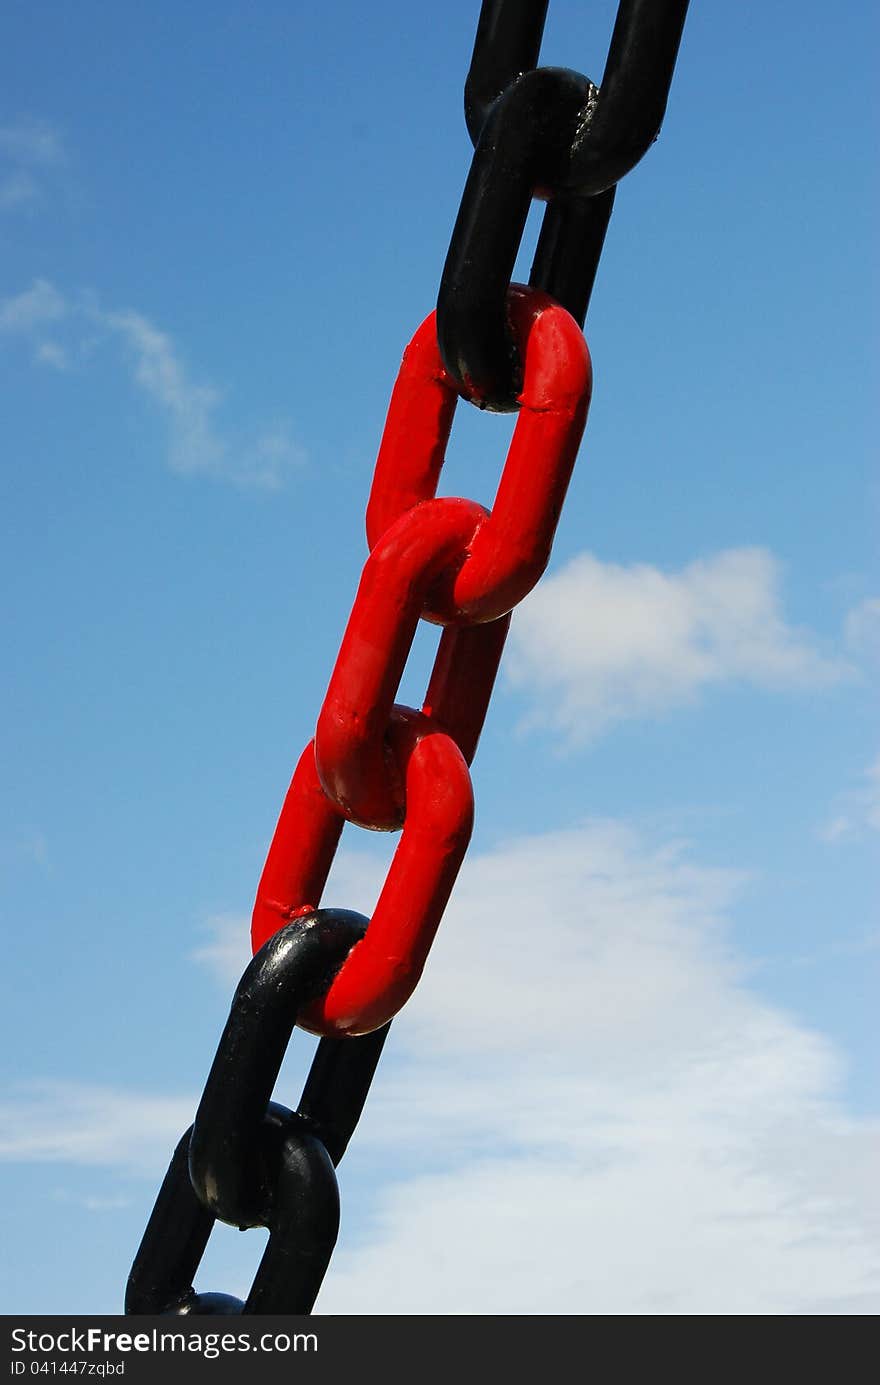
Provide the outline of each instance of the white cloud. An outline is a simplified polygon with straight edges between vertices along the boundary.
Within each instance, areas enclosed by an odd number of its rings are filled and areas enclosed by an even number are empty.
[[[110,1212],[120,1210],[131,1205],[131,1198],[125,1194],[117,1193],[76,1193],[66,1189],[53,1189],[52,1197],[55,1201],[64,1204],[78,1206],[90,1212]]]
[[[0,178],[0,209],[7,209],[34,201],[38,195],[39,190],[37,182],[32,175],[22,172],[16,172]]]
[[[235,914],[214,914],[204,921],[203,930],[207,935],[207,941],[190,952],[190,959],[205,967],[224,987],[236,985],[251,957],[249,941],[250,920]]]
[[[725,915],[743,877],[691,865],[682,846],[651,850],[619,825],[593,824],[509,844],[466,865],[417,994],[395,1026],[356,1140],[374,1148],[373,1164],[389,1170],[355,1246],[338,1251],[318,1304],[325,1313],[763,1314],[875,1312],[880,1305],[880,1231],[874,1174],[880,1131],[876,1122],[848,1117],[838,1099],[843,1061],[831,1043],[751,992],[725,937]],[[366,909],[379,883],[372,863],[344,859],[327,901]]]
[[[0,842],[0,858],[5,864],[12,863],[19,867],[23,861],[50,873],[52,869],[48,842],[44,833],[40,829],[22,825],[11,835]]]
[[[874,830],[880,830],[880,757],[866,770],[865,777],[867,781],[864,804],[866,824]]]
[[[194,1093],[177,1098],[86,1083],[42,1080],[16,1084],[0,1102],[0,1160],[112,1167],[133,1174],[155,1177],[157,1169],[164,1170],[177,1140],[191,1122],[198,1098]]]
[[[72,368],[72,363],[69,351],[57,343],[48,340],[42,342],[37,346],[35,354],[37,361],[51,366],[59,370],[68,370]]]
[[[65,152],[60,132],[45,122],[22,120],[15,123],[0,126],[0,209],[8,210],[32,204],[41,196],[46,175],[65,161]]]
[[[282,484],[286,472],[303,464],[303,455],[292,439],[286,424],[277,422],[254,438],[234,446],[217,428],[216,413],[222,397],[212,386],[193,382],[170,337],[141,314],[133,311],[107,312],[91,308],[95,322],[117,334],[127,350],[136,384],[166,417],[169,433],[168,461],[171,469],[184,475],[204,474],[242,484],[274,489]]]
[[[49,281],[41,278],[35,280],[30,288],[0,302],[0,333],[9,335],[16,334],[34,335],[39,333],[50,323],[56,323],[68,314],[68,305],[64,298]]]
[[[106,313],[95,310],[95,319],[115,332],[130,351],[134,381],[165,414],[170,426],[170,448],[169,459],[172,469],[185,473],[199,471],[216,472],[223,463],[224,445],[215,435],[213,417],[219,398],[218,393],[211,386],[199,385],[191,381],[169,337],[137,312]]]
[[[819,834],[822,839],[831,842],[861,838],[865,830],[880,831],[880,756],[862,773],[862,786],[840,796],[841,811],[836,814],[820,830]]]
[[[847,615],[844,630],[846,643],[853,653],[860,656],[877,658],[880,654],[880,598],[867,598],[854,607]]]
[[[827,685],[849,675],[846,665],[821,654],[811,633],[789,626],[782,611],[779,565],[771,553],[759,548],[729,549],[670,574],[645,564],[624,567],[583,552],[559,572],[544,579],[514,616],[507,672],[513,684],[540,696],[543,710],[532,713],[530,724],[549,723],[576,742],[586,741],[621,719],[654,715],[694,701],[705,688],[724,682],[739,682],[766,689],[805,688]]]
[[[14,123],[0,126],[0,156],[17,164],[34,165],[46,167],[58,164],[64,160],[63,142],[58,130],[46,122],[24,119]]]
[[[88,1195],[81,1199],[81,1204],[86,1210],[96,1212],[106,1212],[119,1210],[130,1205],[132,1200],[123,1196]]]
[[[100,307],[93,296],[65,297],[48,280],[38,278],[28,290],[0,302],[0,334],[29,341],[35,361],[64,371],[93,354],[97,335],[116,344],[127,366],[133,383],[165,420],[168,437],[167,463],[173,471],[183,475],[204,475],[246,486],[277,489],[289,473],[304,464],[304,454],[293,439],[287,422],[277,420],[250,437],[234,439],[224,434],[217,421],[223,397],[212,385],[194,380],[171,337],[142,314],[133,310],[109,311]],[[65,319],[70,341],[58,342],[56,328]]]

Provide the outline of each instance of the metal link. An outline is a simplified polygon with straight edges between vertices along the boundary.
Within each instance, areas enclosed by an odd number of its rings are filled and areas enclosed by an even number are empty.
[[[585,114],[585,123],[572,146],[569,168],[563,176],[559,187],[594,196],[614,185],[637,164],[658,137],[664,114],[690,0],[620,0],[606,63],[596,99]]]
[[[479,18],[473,53],[465,87],[465,117],[472,142],[476,145],[491,105],[514,79],[537,65],[546,15],[548,0],[484,0]]]
[[[236,991],[194,1123],[177,1146],[133,1266],[126,1295],[125,1313],[223,1314],[309,1313],[324,1275],[338,1232],[339,1206],[334,1167],[341,1158],[362,1109],[389,1027],[358,1040],[321,1041],[296,1113],[270,1100],[295,1022],[304,1004],[327,986],[350,948],[364,935],[366,919],[346,911],[318,911],[281,929],[251,961]],[[239,1227],[267,1226],[271,1233],[246,1303],[226,1295],[197,1294],[192,1284],[216,1218]]]
[[[617,189],[613,187],[593,197],[585,197],[575,193],[559,193],[547,204],[531,269],[529,282],[565,306],[579,326],[583,329]]]
[[[132,1267],[126,1289],[124,1310],[127,1315],[163,1314],[192,1315],[234,1314],[242,1312],[242,1301],[227,1295],[197,1294],[192,1284],[216,1220],[196,1197],[188,1174],[188,1151],[192,1130],[191,1126],[179,1141],[162,1184]]]
[[[510,315],[527,364],[521,411],[491,513],[465,499],[434,499],[456,401],[439,357],[433,316],[422,325],[406,351],[392,398],[371,492],[366,529],[372,546],[318,721],[313,754],[302,757],[284,805],[257,895],[252,932],[255,947],[262,944],[279,922],[319,903],[340,828],[324,805],[316,807],[314,777],[341,815],[373,830],[405,829],[365,941],[353,953],[322,1000],[309,1008],[301,1023],[319,1033],[364,1033],[389,1019],[412,994],[469,840],[473,804],[465,760],[474,754],[506,634],[503,616],[531,589],[545,567],[585,421],[591,385],[590,358],[579,330],[565,311],[537,291],[517,287],[510,291]],[[422,615],[437,620],[488,624],[465,641],[462,629],[445,632],[422,714],[396,706],[393,701]]]
[[[507,294],[505,315],[524,365],[524,378],[518,399],[519,415],[490,514],[477,528],[458,564],[450,565],[442,581],[436,581],[424,617],[440,623],[479,623],[505,615],[529,593],[545,569],[586,420],[592,385],[591,361],[584,338],[566,310],[538,291],[513,284]],[[376,465],[367,514],[367,531],[371,545],[377,543],[383,527],[405,512],[428,515],[438,482],[454,411],[455,387],[444,369],[439,348],[434,314],[424,322],[407,349],[392,399]],[[389,532],[402,533],[401,521]],[[429,422],[420,423],[423,410]]]
[[[364,1034],[388,1021],[405,1002],[416,985],[468,844],[473,820],[473,799],[467,766],[455,742],[423,716],[409,709],[395,708],[389,739],[402,769],[407,808],[402,834],[363,942],[355,947],[323,999],[305,1007],[298,1019],[300,1026],[322,1034]],[[260,882],[252,921],[252,942],[257,949],[284,921],[313,909],[321,896],[343,820],[320,790],[312,742],[301,756],[285,799]],[[307,810],[319,794],[327,808],[310,818]]]
[[[566,312],[538,292],[514,286],[509,295],[510,317],[527,366],[520,413],[491,513],[470,502],[452,498],[434,499],[457,398],[438,353],[434,315],[425,320],[406,350],[390,404],[367,511],[367,531],[371,550],[318,721],[315,754],[322,787],[348,818],[372,829],[389,830],[401,824],[404,808],[400,781],[384,741],[393,703],[420,617],[456,625],[498,621],[529,592],[544,570],[585,421],[591,385],[590,358],[581,334]],[[476,745],[498,664],[487,646],[484,670],[472,688],[468,745]],[[432,714],[448,726],[452,679],[467,676],[446,642],[444,678],[432,677]]]
[[[219,1219],[242,1228],[270,1223],[275,1194],[278,1151],[263,1120],[298,1016],[308,1002],[328,989],[350,949],[365,936],[368,921],[361,915],[342,910],[324,910],[299,919],[268,941],[252,960],[239,982],[196,1115],[189,1153],[190,1178],[201,1202]]]
[[[406,808],[402,774],[387,746],[386,735],[396,694],[429,590],[451,566],[459,566],[487,512],[480,506],[464,500],[441,499],[409,512],[389,530],[367,560],[317,724],[315,740],[317,770],[325,792],[350,821],[374,830],[395,830],[403,824]]]
[[[469,843],[473,824],[473,794],[467,766],[455,742],[426,717],[407,708],[395,707],[388,732],[390,749],[403,770],[406,816],[399,844],[375,908],[366,937],[352,951],[326,994],[306,1007],[299,1023],[318,1034],[364,1034],[388,1021],[403,1007],[417,985]]]
[[[568,170],[560,177],[559,190],[575,190],[591,197],[613,186],[638,163],[659,135],[690,0],[620,0],[600,86],[587,81],[589,88],[575,134],[568,148]],[[465,87],[465,109],[468,129],[475,146],[478,142],[493,104],[521,76],[537,66],[547,7],[546,0],[483,0],[471,64]]]
[[[515,409],[522,371],[505,315],[505,298],[533,196],[550,199],[530,283],[551,292],[583,324],[612,206],[611,188],[638,162],[657,137],[665,109],[689,0],[620,0],[601,87],[568,68],[541,68],[516,74],[540,37],[536,3],[533,13],[516,0],[485,0],[471,70],[475,95],[470,103],[470,130],[479,137],[443,271],[438,300],[438,333],[446,369],[463,394],[481,407],[503,412]],[[510,82],[491,103],[487,97],[505,74]],[[580,267],[578,271],[578,241],[582,235]]]

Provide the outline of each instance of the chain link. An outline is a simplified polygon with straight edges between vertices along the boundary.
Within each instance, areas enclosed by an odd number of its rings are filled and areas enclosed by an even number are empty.
[[[126,1296],[127,1313],[309,1313],[337,1238],[339,1209],[335,1170],[358,1120],[391,1021],[417,984],[470,839],[474,808],[470,773],[514,606],[533,588],[546,565],[588,412],[591,362],[581,329],[613,199],[613,185],[657,138],[688,0],[621,0],[601,89],[568,69],[536,69],[547,0],[484,0],[466,90],[466,116],[476,147],[442,278],[437,310],[421,325],[406,350],[391,398],[366,513],[369,553],[316,728],[294,771],[259,883],[252,920],[253,959],[239,985],[193,1125],[177,1147],[133,1266]],[[481,407],[519,412],[491,511],[467,499],[435,496],[460,396]],[[318,907],[345,821],[373,830],[402,831],[372,918]],[[196,1292],[192,1281],[216,1219],[235,1225],[268,1227],[269,1241],[247,1300]],[[322,1036],[299,1106],[292,1112],[270,1099],[295,1024]],[[421,619],[443,628],[428,688],[420,710],[394,702]],[[549,198],[529,288],[509,283],[530,202],[535,194]]]
[[[359,1117],[387,1034],[387,1026],[359,1039],[321,1041],[296,1112],[270,1101],[293,1028],[304,1004],[325,988],[345,954],[366,929],[367,920],[348,911],[323,909],[281,928],[252,960],[238,986],[194,1122],[178,1143],[127,1281],[126,1314],[224,1315],[238,1313],[309,1313],[337,1238],[339,1203],[335,1172]],[[197,1294],[192,1283],[217,1218],[239,1227],[268,1226],[269,1240],[246,1302],[221,1293]]]
[[[621,0],[600,87],[575,71],[559,68],[534,68],[547,5],[539,0],[485,0],[465,93],[466,115],[475,150],[443,272],[438,303],[438,336],[447,371],[463,392],[482,407],[504,412],[516,409],[522,373],[519,355],[506,318],[506,296],[532,198],[539,197],[547,202],[529,283],[551,294],[583,326],[613,204],[615,185],[643,156],[660,132],[689,0]]]

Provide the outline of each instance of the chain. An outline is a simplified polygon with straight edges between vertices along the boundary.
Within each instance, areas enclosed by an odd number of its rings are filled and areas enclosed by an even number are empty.
[[[340,1207],[334,1171],[356,1126],[391,1022],[418,982],[471,836],[473,795],[470,772],[514,607],[534,587],[546,565],[585,423],[591,390],[591,360],[581,331],[618,180],[644,153],[660,129],[688,0],[621,0],[601,87],[569,70],[537,67],[547,0],[484,0],[465,95],[466,119],[475,150],[441,281],[437,307],[406,348],[389,407],[366,510],[370,550],[316,726],[292,776],[258,888],[252,923],[253,959],[241,979],[194,1121],[177,1146],[130,1273],[126,1313],[309,1313],[336,1242]],[[516,424],[491,511],[468,499],[435,496],[456,407],[460,397],[482,408],[518,411]],[[345,823],[402,834],[372,917],[318,906]],[[194,1291],[193,1280],[216,1219],[240,1227],[268,1227],[269,1241],[246,1301]],[[294,1112],[270,1100],[295,1025],[322,1036],[299,1104]],[[423,618],[443,628],[421,709],[394,702],[419,622]],[[510,283],[531,199],[538,194],[548,202],[528,287]]]
[[[612,206],[615,184],[644,155],[660,130],[689,0],[621,0],[600,87],[567,68],[535,68],[547,5],[541,0],[484,0],[464,99],[469,130],[476,147],[442,275],[438,305],[438,331],[443,358],[452,378],[474,403],[499,411],[516,409],[523,369],[506,320],[506,296],[531,201],[538,194],[547,201],[529,282],[560,301],[583,327]]]
[[[280,929],[251,961],[238,987],[193,1125],[182,1135],[161,1188],[129,1278],[125,1302],[127,1314],[224,1315],[238,1313],[308,1313],[318,1291],[338,1232],[339,1202],[334,1171],[354,1130],[387,1034],[387,1026],[359,1039],[320,1042],[296,1113],[270,1101],[274,1087],[300,1008],[327,984],[350,948],[363,935],[368,920],[345,910],[323,910]],[[267,1226],[271,1234],[246,1303],[225,1294],[196,1294],[192,1281],[217,1217],[239,1227]]]

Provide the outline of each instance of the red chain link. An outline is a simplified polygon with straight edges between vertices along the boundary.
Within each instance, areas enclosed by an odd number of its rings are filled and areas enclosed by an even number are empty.
[[[590,355],[576,322],[561,306],[537,290],[511,286],[507,312],[525,371],[517,423],[491,512],[471,500],[435,497],[458,396],[440,358],[434,313],[423,323],[406,350],[391,400],[366,514],[370,551],[312,741],[303,753],[286,796],[257,893],[251,934],[255,951],[288,920],[317,907],[346,819],[373,830],[404,829],[364,939],[354,946],[323,999],[311,1005],[299,1023],[319,1034],[365,1034],[393,1018],[416,986],[468,844],[472,825],[473,797],[468,767],[476,750],[513,609],[534,586],[546,565],[585,422],[591,389]],[[445,626],[421,712],[394,704],[395,698],[420,618]]]

